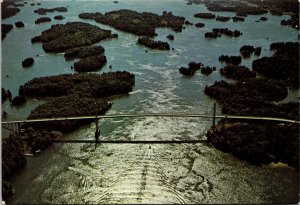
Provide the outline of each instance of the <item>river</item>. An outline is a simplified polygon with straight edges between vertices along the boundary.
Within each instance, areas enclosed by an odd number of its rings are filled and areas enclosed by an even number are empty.
[[[25,23],[25,28],[14,28],[2,42],[2,87],[11,91],[13,96],[17,95],[19,86],[35,77],[74,72],[70,68],[73,62],[64,60],[63,54],[48,54],[43,51],[41,44],[31,44],[30,39],[56,23],[64,23],[70,21],[84,21],[112,31],[119,35],[118,39],[108,40],[98,43],[104,47],[108,63],[98,73],[120,70],[124,70],[134,73],[136,77],[136,83],[133,91],[127,95],[111,98],[113,105],[107,114],[154,112],[179,112],[212,114],[213,101],[203,94],[203,90],[205,86],[223,78],[218,71],[206,76],[198,72],[191,78],[182,77],[178,71],[178,67],[185,66],[191,61],[201,62],[205,65],[214,66],[219,70],[223,65],[218,62],[218,55],[239,55],[239,48],[244,45],[262,46],[262,56],[270,56],[269,46],[272,42],[285,41],[297,41],[298,31],[280,25],[280,21],[290,17],[265,14],[269,21],[263,22],[256,22],[261,16],[247,16],[244,22],[223,22],[193,18],[194,13],[208,11],[204,5],[188,5],[182,0],[155,0],[151,1],[139,0],[122,0],[115,4],[108,0],[96,1],[70,0],[68,1],[43,1],[41,6],[24,5],[16,16],[3,20],[3,23],[12,23],[21,20]],[[18,173],[12,182],[15,187],[15,193],[10,203],[15,204],[60,204],[65,203],[76,204],[93,203],[203,203],[286,203],[298,201],[298,174],[291,168],[279,165],[253,166],[230,155],[217,150],[205,143],[197,144],[154,144],[150,146],[145,144],[101,144],[95,149],[94,144],[56,144],[45,151],[28,158],[27,167]],[[206,25],[202,30],[193,26],[187,26],[180,34],[164,27],[157,29],[157,39],[169,42],[174,51],[159,51],[149,50],[136,43],[138,37],[89,20],[80,20],[77,15],[82,12],[105,12],[118,9],[130,9],[138,11],[145,11],[161,14],[164,10],[172,11],[174,15],[183,16],[192,23],[202,22]],[[205,139],[205,133],[212,123],[209,119],[186,118],[148,117],[140,118],[100,119],[101,138],[117,140],[186,140]],[[23,108],[13,108],[7,102],[1,105],[8,114],[8,119],[24,119],[29,115],[31,110],[43,102],[36,100],[29,100]],[[204,33],[216,27],[238,29],[244,34],[238,38],[223,37],[211,40],[204,39]],[[61,6],[68,7],[68,13],[47,13],[53,22],[36,25],[34,21],[40,17],[32,11],[39,7],[51,8]],[[73,133],[64,135],[64,139],[94,139],[95,123],[79,128]],[[33,55],[35,61],[32,67],[23,69],[21,65],[22,60]],[[258,57],[243,60],[242,64],[251,68],[252,61]],[[59,14],[65,16],[65,20],[59,21],[51,18]],[[220,11],[217,15],[234,16],[234,13]],[[291,92],[289,100],[296,100],[297,92]],[[172,42],[165,37],[172,33],[176,38]]]

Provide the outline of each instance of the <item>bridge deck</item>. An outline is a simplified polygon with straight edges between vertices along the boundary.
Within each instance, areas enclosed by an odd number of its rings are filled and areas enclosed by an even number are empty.
[[[107,140],[103,141],[98,141],[97,144],[136,144],[175,144],[194,143],[202,143],[207,141],[205,140],[177,140],[173,141],[167,140],[153,140],[149,141],[145,140],[136,140],[132,141],[128,140],[124,141],[110,140]],[[56,143],[95,143],[95,140],[62,140],[58,139],[51,142]]]
[[[100,119],[121,118],[132,118],[153,117],[182,117],[201,118],[212,118],[210,119],[217,118],[236,119],[255,120],[259,120],[276,121],[283,122],[296,123],[300,124],[300,121],[293,120],[289,119],[279,118],[268,117],[250,116],[243,116],[221,115],[215,115],[217,116],[211,115],[198,114],[180,113],[140,113],[136,114],[127,114],[109,115],[87,116],[70,117],[50,118],[41,119],[23,120],[10,121],[2,122],[2,124],[19,123],[41,122],[50,121],[57,121],[72,120],[93,119]]]

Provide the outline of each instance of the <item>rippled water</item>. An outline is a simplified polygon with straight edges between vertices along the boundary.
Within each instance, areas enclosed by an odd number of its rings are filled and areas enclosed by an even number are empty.
[[[93,144],[57,144],[42,153],[29,158],[27,167],[12,180],[16,190],[11,203],[97,203],[285,203],[298,201],[298,174],[289,167],[253,166],[203,143],[201,144],[101,144],[95,149]],[[183,16],[194,23],[203,22],[207,25],[203,30],[188,25],[182,33],[176,33],[169,29],[157,28],[157,39],[169,42],[174,51],[150,51],[146,53],[146,48],[135,44],[138,37],[89,20],[84,21],[113,31],[119,34],[119,38],[98,43],[104,47],[108,63],[99,73],[111,71],[108,67],[112,64],[112,70],[126,70],[136,75],[136,84],[134,90],[128,95],[112,98],[113,106],[108,113],[166,112],[211,113],[213,101],[206,97],[203,92],[204,87],[222,78],[218,71],[209,76],[204,76],[199,72],[192,78],[181,77],[177,68],[187,65],[191,61],[198,61],[210,66],[223,67],[217,60],[220,54],[238,55],[240,46],[249,44],[262,47],[262,56],[270,56],[269,46],[271,42],[284,41],[296,41],[298,32],[290,28],[280,26],[280,21],[290,17],[286,16],[279,17],[266,14],[268,22],[255,22],[261,16],[248,16],[245,21],[236,23],[230,22],[224,23],[213,20],[203,20],[194,18],[193,13],[207,11],[203,5],[188,6],[185,1],[170,0],[162,1],[125,0],[115,4],[109,1],[42,1],[42,7],[50,8],[60,6],[68,6],[68,13],[61,13],[67,18],[62,21],[54,21],[36,26],[34,22],[39,16],[33,13],[37,6],[26,5],[19,14],[3,21],[3,23],[13,23],[19,20],[25,21],[25,28],[14,28],[2,43],[2,86],[16,95],[20,86],[34,77],[73,72],[70,68],[72,62],[65,61],[62,54],[45,54],[40,44],[31,44],[30,39],[55,23],[64,23],[68,21],[83,21],[78,18],[79,12],[104,12],[124,8],[140,11],[148,11],[160,14],[165,10],[171,11],[176,15]],[[126,140],[172,140],[205,139],[205,133],[211,124],[211,120],[194,118],[178,118],[150,117],[137,119],[127,118],[101,120],[101,135],[102,139]],[[213,40],[204,39],[204,33],[215,27],[226,27],[242,31],[243,35],[236,39],[224,37]],[[10,119],[23,119],[41,102],[35,100],[28,102],[24,108],[16,109],[5,103],[3,109],[7,111]],[[63,136],[67,139],[94,139],[95,123],[81,128],[71,134]],[[32,55],[36,60],[32,68],[22,69],[21,60]],[[169,33],[175,35],[175,41],[169,41],[166,37]],[[252,58],[243,61],[243,64],[251,67]],[[219,15],[233,16],[233,13],[220,12]],[[59,13],[50,13],[46,16],[53,17]],[[288,98],[295,101],[295,93]]]

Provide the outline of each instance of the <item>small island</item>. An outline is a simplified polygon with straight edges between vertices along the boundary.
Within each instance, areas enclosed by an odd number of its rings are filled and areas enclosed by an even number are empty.
[[[217,16],[216,19],[218,21],[226,22],[230,20],[231,18],[232,17],[222,16]]]
[[[179,68],[180,75],[181,74],[185,76],[189,76],[189,77],[194,75],[197,70],[201,70],[201,73],[207,75],[211,74],[212,72],[216,70],[216,68],[214,67],[205,66],[201,63],[191,62],[188,64],[188,68],[183,67]]]
[[[58,15],[53,17],[55,18],[53,19],[58,20],[63,20],[65,17],[61,15]]]
[[[222,55],[219,57],[219,61],[221,62],[225,62],[227,64],[239,65],[240,64],[242,60],[241,56],[232,56]]]
[[[243,21],[241,22],[245,21],[245,18],[239,16],[235,16],[233,17],[232,18],[233,22],[234,22]]]
[[[19,12],[22,11],[18,8],[16,8],[16,6],[14,2],[12,1],[5,1],[1,2],[1,18],[4,19],[14,16]]]
[[[215,14],[209,13],[198,13],[194,14],[194,17],[198,18],[209,19],[215,19],[216,15],[215,17]]]
[[[169,40],[174,40],[174,35],[169,34],[167,37]]]
[[[213,31],[211,32],[206,32],[205,34],[205,38],[215,38],[223,36],[221,35],[223,34],[230,37],[240,37],[238,36],[243,35],[241,34],[243,33],[238,30],[233,30],[235,31],[230,30],[227,28],[215,28],[211,30]]]
[[[152,49],[165,50],[170,50],[170,47],[168,43],[166,42],[159,41],[155,41],[152,39],[148,37],[141,37],[139,38],[138,39],[138,43]]]
[[[200,28],[206,27],[205,26],[205,24],[200,22],[199,22],[195,24],[195,27]]]
[[[48,13],[46,12],[56,12],[54,11],[61,12],[66,12],[68,11],[66,7],[58,7],[49,9],[45,8],[40,8],[36,10],[34,10],[34,13],[36,13],[40,15],[44,15]]]
[[[33,66],[34,60],[31,56],[30,58],[27,58],[22,61],[22,66],[25,67],[30,67],[32,64]]]
[[[75,71],[82,72],[87,72],[94,71],[103,67],[107,62],[106,56],[102,55],[93,55],[95,56],[91,56],[83,58],[78,61],[74,63],[74,67]]]
[[[18,28],[24,27],[24,23],[21,21],[17,21],[19,22],[15,22],[15,26]]]
[[[249,58],[253,52],[256,56],[259,56],[261,53],[261,47],[256,47],[256,48],[252,46],[248,45],[245,45],[240,48],[240,52],[243,58]]]
[[[102,40],[110,38],[115,38],[118,36],[110,33],[112,31],[102,29],[96,26],[91,25],[87,23],[77,22],[69,22],[71,23],[53,25],[50,29],[43,31],[42,34],[31,39],[32,43],[39,42],[43,43],[43,49],[47,52],[64,52],[69,49],[84,46],[88,46],[101,41]]]
[[[46,22],[51,22],[51,18],[47,17],[40,17],[42,18],[38,18],[35,22],[35,24],[38,24]]]

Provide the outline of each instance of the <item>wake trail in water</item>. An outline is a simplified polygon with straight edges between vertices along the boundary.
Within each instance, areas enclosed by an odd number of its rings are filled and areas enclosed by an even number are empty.
[[[83,191],[87,203],[146,203],[187,203],[187,201],[181,193],[172,187],[170,183],[171,180],[163,173],[163,169],[160,165],[162,160],[165,161],[169,159],[165,158],[160,158],[155,154],[159,152],[159,150],[152,146],[143,145],[140,147],[134,147],[140,150],[131,156],[127,156],[126,160],[122,160],[112,166],[104,172],[100,172],[94,169],[88,171],[73,167],[68,167],[69,170],[73,171],[79,176],[78,181],[78,192]],[[105,180],[110,178],[110,182],[101,187],[97,187],[97,181]],[[123,163],[123,167],[120,167],[119,163]],[[119,159],[110,159],[113,160],[121,160]],[[114,156],[118,158],[121,156]]]

